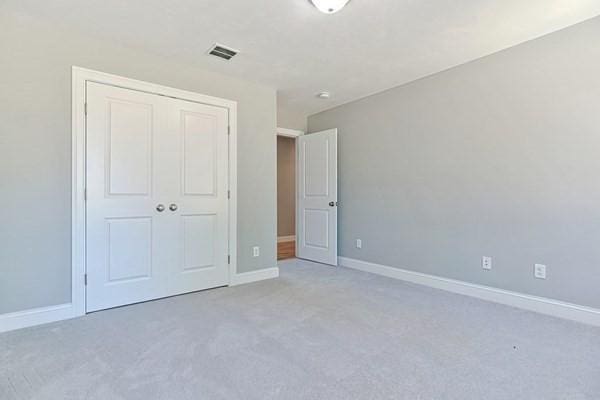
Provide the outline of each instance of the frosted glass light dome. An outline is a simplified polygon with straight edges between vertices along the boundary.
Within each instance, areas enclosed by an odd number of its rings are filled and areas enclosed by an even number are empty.
[[[327,14],[332,14],[337,12],[343,8],[351,0],[310,0],[315,7],[320,11]]]

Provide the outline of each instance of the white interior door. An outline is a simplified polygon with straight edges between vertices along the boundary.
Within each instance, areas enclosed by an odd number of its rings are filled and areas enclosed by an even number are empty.
[[[228,109],[175,99],[171,99],[168,110],[169,152],[175,156],[171,174],[173,178],[168,183],[167,190],[170,194],[168,204],[171,227],[170,245],[175,251],[172,258],[170,276],[171,295],[224,285],[228,283],[228,134]]]
[[[228,158],[228,113],[226,109],[95,83],[87,82],[86,172],[86,231],[87,237],[86,260],[87,284],[86,288],[87,312],[228,284],[227,252],[228,248],[227,172]]]
[[[297,140],[298,201],[297,208],[297,257],[337,266],[337,128],[301,136]]]

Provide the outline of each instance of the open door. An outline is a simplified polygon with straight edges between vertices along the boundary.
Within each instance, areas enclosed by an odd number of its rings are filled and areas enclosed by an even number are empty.
[[[298,176],[297,227],[297,257],[326,264],[337,265],[337,128],[301,136],[297,140],[297,172]]]

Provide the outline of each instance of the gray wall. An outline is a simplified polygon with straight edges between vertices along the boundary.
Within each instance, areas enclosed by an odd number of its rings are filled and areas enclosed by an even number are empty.
[[[278,136],[277,139],[277,232],[278,236],[286,236],[295,235],[295,161],[296,157],[295,150],[295,139],[291,138]]]
[[[290,129],[300,130],[306,133],[307,123],[307,119],[306,115],[290,110],[278,105],[277,116],[277,123],[278,127]]]
[[[339,128],[340,179],[339,244],[341,256],[592,306],[600,308],[600,71],[600,17],[573,27],[403,86],[309,117],[309,132],[335,127]],[[533,279],[533,263],[548,264],[548,277],[546,281]],[[493,271],[483,271],[480,264],[482,255],[493,256]],[[355,248],[355,238],[363,239],[362,250]]]
[[[200,70],[188,65],[180,65],[170,60],[124,48],[115,43],[102,42],[73,33],[61,31],[30,18],[13,16],[0,12],[0,111],[0,191],[3,197],[0,212],[0,313],[69,302],[71,277],[71,66],[75,65],[238,101],[238,272],[276,266],[275,244],[276,236],[276,149],[275,140],[276,118],[276,90]],[[261,246],[261,257],[253,258],[251,248],[255,245]]]

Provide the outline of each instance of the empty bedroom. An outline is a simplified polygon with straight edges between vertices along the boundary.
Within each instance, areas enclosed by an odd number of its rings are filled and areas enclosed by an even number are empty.
[[[174,0],[1,0],[0,5],[0,293],[0,400],[385,400],[600,400],[600,2],[591,0]]]

